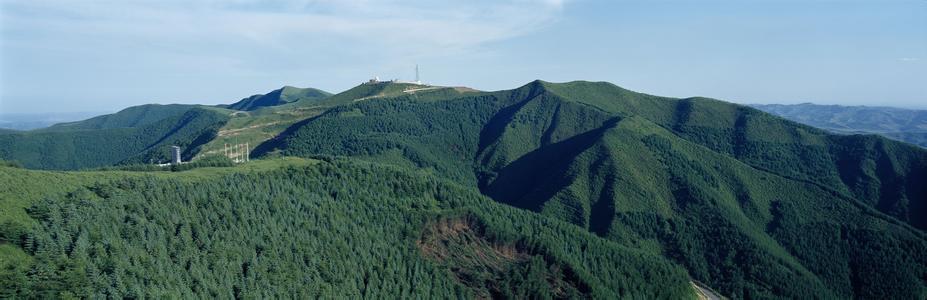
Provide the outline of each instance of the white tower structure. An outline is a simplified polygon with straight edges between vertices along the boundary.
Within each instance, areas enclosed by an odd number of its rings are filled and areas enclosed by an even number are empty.
[[[415,83],[420,84],[421,84],[419,73],[419,68],[418,64],[416,64],[415,69]]]
[[[181,162],[181,148],[177,146],[171,146],[171,164],[174,165],[179,165]]]

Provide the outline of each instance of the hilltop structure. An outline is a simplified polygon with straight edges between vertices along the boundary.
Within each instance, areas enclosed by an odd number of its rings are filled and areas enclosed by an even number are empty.
[[[409,81],[394,79],[386,81],[380,80],[379,76],[374,76],[374,78],[367,80],[366,84],[392,83],[401,83],[414,84],[423,85],[423,84],[420,78],[419,67],[416,63],[415,68],[415,81]]]

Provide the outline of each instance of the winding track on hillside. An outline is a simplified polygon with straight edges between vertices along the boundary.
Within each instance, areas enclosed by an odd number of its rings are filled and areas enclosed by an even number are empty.
[[[223,136],[227,136],[235,134],[246,130],[264,127],[275,125],[280,123],[282,123],[278,121],[276,122],[272,122],[253,125],[245,127],[225,130],[221,130],[217,132],[217,135],[221,137]]]
[[[446,87],[439,86],[435,86],[433,87],[429,87],[413,89],[404,90],[403,92],[411,94],[415,92],[421,91],[439,89],[444,88]]]
[[[714,292],[709,288],[701,284],[694,281],[690,281],[691,285],[696,292],[697,296],[697,299],[702,300],[717,300],[728,299],[719,295]]]

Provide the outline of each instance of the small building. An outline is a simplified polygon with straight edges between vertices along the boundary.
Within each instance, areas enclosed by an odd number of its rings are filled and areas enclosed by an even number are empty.
[[[177,165],[181,164],[181,148],[178,146],[171,146],[171,164],[173,165]]]

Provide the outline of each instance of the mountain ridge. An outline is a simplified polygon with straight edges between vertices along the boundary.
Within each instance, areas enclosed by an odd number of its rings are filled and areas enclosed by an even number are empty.
[[[250,154],[259,165],[299,157],[327,162],[319,169],[289,168],[269,177],[281,179],[267,182],[260,176],[248,179],[275,192],[289,181],[280,178],[343,183],[312,187],[324,191],[312,199],[365,200],[367,187],[376,186],[377,194],[417,201],[403,213],[471,202],[435,191],[435,185],[419,190],[389,177],[415,173],[427,182],[447,182],[467,191],[459,193],[493,200],[473,207],[484,212],[444,212],[416,222],[417,240],[404,243],[456,278],[468,295],[496,295],[507,290],[500,282],[520,288],[516,295],[582,295],[593,297],[622,294],[596,282],[603,277],[556,253],[557,247],[577,247],[562,236],[542,247],[526,238],[505,239],[518,231],[485,231],[494,224],[520,214],[558,222],[625,250],[660,258],[640,266],[663,272],[676,284],[685,280],[662,264],[684,268],[688,280],[700,282],[730,298],[874,298],[878,297],[921,298],[927,294],[927,259],[918,254],[927,250],[926,222],[922,217],[927,208],[927,150],[874,135],[837,135],[749,107],[703,97],[673,98],[634,92],[606,82],[577,81],[558,83],[535,80],[513,89],[487,92],[395,82],[365,83],[338,94],[236,111],[213,107],[194,108],[204,116],[175,116],[153,123],[183,129],[187,121],[217,119],[190,127],[192,133],[204,129],[185,155],[220,156],[223,144],[260,143]],[[89,190],[102,195],[140,195],[139,190],[162,194],[134,181]],[[45,226],[63,226],[57,219],[31,215]],[[527,284],[525,274],[543,274],[547,281]],[[633,291],[649,292],[652,286],[633,281]],[[237,196],[208,188],[214,199]],[[122,162],[145,163],[146,154]],[[56,134],[75,135],[94,130],[74,130]],[[672,292],[682,296],[686,289],[677,284]],[[51,202],[39,206],[56,210],[59,204]],[[96,129],[128,132],[135,128]],[[302,200],[292,197],[290,204],[299,206]],[[311,208],[300,208],[299,212],[316,212]]]
[[[828,266],[809,258],[803,251],[818,253],[822,250],[802,249],[793,232],[784,229],[775,215],[776,207],[803,207],[798,214],[808,214],[839,202],[833,210],[868,223],[885,224],[891,228],[891,237],[924,246],[924,236],[918,232],[926,225],[916,217],[924,211],[925,189],[919,186],[927,169],[927,151],[881,138],[830,135],[824,131],[776,117],[753,108],[707,98],[668,98],[627,91],[611,84],[586,82],[550,83],[537,80],[515,89],[466,95],[427,102],[406,95],[338,107],[289,128],[274,146],[285,155],[344,155],[372,161],[414,166],[477,187],[495,200],[568,221],[609,239],[678,252],[676,259],[695,274],[695,278],[729,295],[790,295],[762,287],[768,285],[797,284],[792,292],[823,292],[822,297],[852,297],[861,282],[848,282],[823,271]],[[725,254],[746,252],[753,268],[731,266],[721,278],[712,270],[723,263]],[[705,224],[725,229],[730,237],[742,236],[747,242],[721,238],[714,248],[684,248],[685,243],[718,239]],[[843,243],[847,263],[869,265],[882,263]],[[879,270],[887,274],[866,276],[893,276],[913,287],[905,292],[914,295],[924,292],[924,283],[895,271]],[[647,228],[639,217],[680,227],[689,238]],[[790,199],[779,199],[769,182],[801,192]],[[885,290],[877,277],[871,277],[863,290]],[[911,266],[912,275],[924,272],[922,262]],[[786,268],[802,276],[771,271]],[[762,276],[754,273],[757,268],[768,270]],[[750,274],[754,281],[737,279]],[[665,215],[645,213],[654,209]],[[909,224],[894,223],[895,217]]]
[[[115,113],[102,115],[78,121],[61,123],[55,124],[46,128],[36,129],[41,131],[82,130],[95,129],[128,128],[141,126],[156,122],[168,117],[179,113],[183,113],[194,108],[199,107],[199,105],[178,104],[146,104],[125,108]]]

